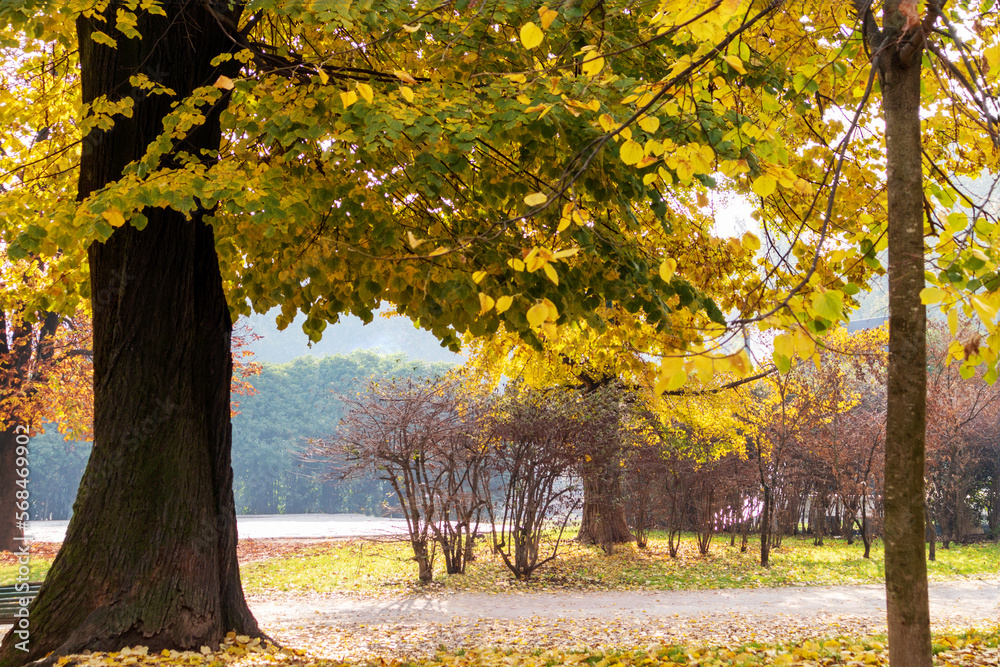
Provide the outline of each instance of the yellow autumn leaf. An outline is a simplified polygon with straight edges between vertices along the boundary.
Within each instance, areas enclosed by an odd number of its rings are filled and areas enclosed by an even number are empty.
[[[527,311],[526,316],[531,327],[539,327],[548,318],[548,309],[546,305],[540,303],[534,305]]]
[[[509,309],[513,301],[513,297],[508,295],[500,296],[496,301],[495,307],[498,314],[502,313]]]
[[[370,85],[363,83],[358,83],[357,85],[358,91],[361,96],[367,103],[371,104],[373,103],[374,95],[372,87]]]
[[[776,336],[773,342],[774,352],[775,354],[784,356],[790,358],[792,358],[794,354],[794,344],[792,336],[786,333]]]
[[[481,308],[480,309],[480,315],[484,314],[493,308],[495,304],[495,300],[489,296],[484,293],[480,292],[478,296]]]
[[[661,359],[660,366],[654,388],[655,393],[661,393],[664,391],[672,391],[678,389],[686,383],[688,376],[686,369],[688,365],[685,356],[666,356]]]
[[[666,258],[661,264],[659,268],[659,274],[661,279],[665,282],[669,283],[676,270],[677,264],[675,260],[671,258]]]
[[[538,9],[538,13],[541,21],[542,28],[547,30],[558,15],[557,11],[551,9],[547,6],[543,6]]]
[[[620,147],[620,156],[623,162],[627,165],[636,165],[644,156],[643,147],[638,143],[630,139]]]
[[[692,363],[694,370],[702,384],[707,384],[712,379],[714,372],[714,364],[712,358],[705,355],[698,355],[693,358]]]
[[[530,207],[540,206],[548,201],[548,197],[545,194],[538,192],[526,196],[523,200],[526,205]]]
[[[957,335],[958,319],[958,313],[957,309],[953,308],[947,313],[947,319],[950,331],[950,332],[953,337]]]
[[[977,297],[971,297],[971,304],[976,311],[980,318],[985,323],[991,323],[996,316],[998,308]]]
[[[922,289],[920,293],[921,303],[925,305],[934,304],[943,300],[946,295],[945,291],[936,287],[927,287]]]
[[[746,350],[742,350],[735,355],[724,358],[724,361],[728,362],[728,366],[733,373],[740,377],[745,377],[750,371],[752,367],[748,356]]]
[[[658,118],[651,116],[645,116],[638,121],[638,123],[641,129],[650,134],[655,133],[659,127],[660,123]]]
[[[1000,42],[996,43],[983,49],[983,54],[989,66],[988,78],[992,80],[1000,77]]]
[[[727,55],[723,57],[723,58],[728,65],[741,74],[746,74],[746,71],[744,67],[742,62],[738,56],[732,55]]]
[[[214,87],[226,90],[231,90],[235,87],[232,79],[224,75],[220,75],[217,79],[213,85]]]
[[[424,242],[422,239],[417,239],[411,231],[407,231],[407,236],[408,242],[411,248],[415,249]]]
[[[812,357],[816,351],[816,341],[806,330],[799,328],[794,331],[794,349],[801,358]]]
[[[123,214],[116,208],[111,208],[102,212],[102,217],[111,225],[115,227],[122,226],[125,222]]]
[[[547,309],[547,321],[554,322],[558,319],[558,310],[555,304],[550,300],[544,297],[541,302]]]
[[[605,113],[599,116],[598,121],[602,128],[605,132],[609,132],[616,128],[617,124],[614,119],[610,114]]]
[[[748,250],[752,252],[759,250],[761,243],[758,237],[751,232],[746,232],[741,239],[742,245]]]
[[[544,38],[544,34],[540,28],[532,22],[528,22],[520,28],[520,39],[524,47],[530,50],[535,48],[540,45]]]
[[[554,268],[550,264],[546,263],[542,267],[545,274],[550,281],[554,284],[558,286],[559,283],[557,274]]]
[[[450,248],[442,246],[437,248],[431,252],[428,256],[431,257],[439,256],[448,253],[450,250]]]
[[[357,101],[358,97],[357,93],[353,91],[345,91],[340,93],[340,97],[344,108],[347,108]]]
[[[325,71],[323,67],[319,67],[317,71],[318,76],[322,84],[325,85],[329,82],[329,74]]]
[[[399,79],[405,83],[410,84],[416,84],[417,82],[415,78],[407,72],[400,70],[395,70],[394,75]]]
[[[409,103],[413,103],[414,99],[414,94],[411,88],[405,86],[401,86],[399,90],[403,98]]]
[[[767,174],[763,174],[754,180],[752,186],[753,192],[762,197],[766,197],[772,194],[776,190],[777,181],[771,176]]]
[[[487,271],[481,271],[477,271],[472,274],[472,280],[477,284],[481,282],[487,275]]]
[[[599,53],[586,53],[581,68],[584,75],[594,76],[600,73],[606,63],[604,59]]]

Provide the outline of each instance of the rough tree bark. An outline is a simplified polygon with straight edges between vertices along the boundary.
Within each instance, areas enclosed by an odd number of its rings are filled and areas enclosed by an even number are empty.
[[[231,322],[221,282],[212,232],[198,211],[191,220],[167,209],[145,209],[149,222],[141,232],[125,224],[105,243],[94,243],[89,253],[93,300],[95,445],[79,491],[65,541],[30,612],[31,635],[28,652],[16,649],[17,636],[7,635],[0,651],[0,665],[18,665],[54,652],[54,656],[86,650],[114,650],[139,643],[153,650],[217,645],[228,630],[258,636],[260,632],[243,596],[236,556],[237,539],[230,459],[231,434],[229,412]],[[112,100],[134,93],[127,80],[143,70],[184,97],[198,86],[211,85],[222,71],[209,65],[212,58],[232,46],[199,0],[177,0],[162,5],[169,16],[139,15],[140,40],[128,40],[114,32],[115,2],[103,14],[105,21],[78,19],[83,101],[106,95]],[[89,136],[84,143],[79,188],[80,199],[118,177],[126,164],[140,157],[161,130],[161,122],[175,98],[159,95],[137,98],[132,119],[119,119],[113,130]],[[194,153],[220,145],[219,104],[203,127],[188,136],[183,149]],[[109,49],[90,40],[94,29],[118,35],[118,49]]]
[[[584,499],[580,529],[577,540],[585,544],[609,545],[627,543],[634,539],[627,523],[621,468],[616,457],[609,456],[583,463],[583,476]]]
[[[926,314],[919,295],[924,285],[924,235],[920,106],[921,43],[903,35],[906,20],[900,11],[900,0],[891,0],[884,5],[884,30],[877,58],[884,118],[887,157],[889,309],[890,313],[885,482],[885,563],[890,664],[909,667],[930,667],[932,656],[924,539],[925,532],[924,477],[926,396]]]

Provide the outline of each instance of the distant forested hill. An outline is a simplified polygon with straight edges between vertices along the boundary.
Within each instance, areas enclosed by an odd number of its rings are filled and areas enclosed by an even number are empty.
[[[334,484],[321,481],[322,470],[300,465],[297,455],[308,437],[332,435],[344,410],[339,395],[352,395],[363,388],[369,379],[443,373],[451,364],[417,361],[400,354],[384,355],[366,349],[322,358],[304,357],[282,364],[264,363],[261,374],[250,379],[258,394],[239,398],[238,414],[233,419],[233,460],[236,506],[239,513],[255,514],[359,511],[377,515],[386,492],[373,479]],[[68,519],[92,446],[90,442],[65,442],[52,425],[48,425],[46,434],[31,439],[31,519]]]
[[[238,408],[241,413],[233,418],[233,462],[237,513],[257,514],[360,511],[376,514],[386,491],[373,481],[325,483],[320,479],[323,471],[301,465],[298,456],[307,438],[333,435],[344,410],[340,395],[353,395],[364,387],[369,379],[444,373],[450,364],[415,361],[402,355],[385,355],[366,350],[358,350],[346,355],[335,355],[322,358],[301,357],[287,364],[264,364],[261,374],[250,380],[259,393],[242,399]]]

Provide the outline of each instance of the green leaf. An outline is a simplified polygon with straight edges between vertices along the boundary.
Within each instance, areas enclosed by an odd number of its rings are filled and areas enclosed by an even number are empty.
[[[791,362],[788,356],[775,353],[773,356],[778,371],[782,374],[787,374],[791,368]]]
[[[840,319],[843,309],[843,294],[838,291],[830,290],[825,292],[814,295],[812,301],[813,307],[818,315],[823,318],[832,321]]]
[[[98,44],[103,44],[112,48],[116,48],[117,44],[113,38],[101,31],[94,31],[91,35],[91,39]]]
[[[103,242],[108,240],[113,233],[114,228],[102,219],[100,219],[95,222],[95,227],[99,240]]]

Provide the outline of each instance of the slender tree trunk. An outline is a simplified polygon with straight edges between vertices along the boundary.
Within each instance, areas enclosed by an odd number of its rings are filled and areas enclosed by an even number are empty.
[[[0,550],[14,552],[18,551],[24,543],[24,524],[20,519],[25,515],[16,506],[18,500],[16,496],[18,489],[16,472],[19,468],[16,463],[18,457],[16,451],[18,446],[17,437],[19,433],[18,426],[28,427],[27,424],[10,423],[0,433]],[[22,442],[26,438],[22,436]]]
[[[8,634],[0,651],[0,664],[9,665],[86,650],[115,650],[140,643],[155,651],[217,645],[231,629],[250,636],[261,634],[243,596],[236,556],[237,538],[230,457],[231,437],[229,410],[231,320],[222,287],[212,231],[198,210],[190,220],[168,209],[145,209],[149,224],[141,231],[125,224],[105,243],[94,243],[89,252],[93,300],[95,445],[79,491],[65,541],[30,612],[31,636],[27,653],[13,646],[18,638]],[[164,4],[165,18],[139,13],[140,40],[129,40],[114,32],[115,4],[102,14],[107,23],[80,17],[78,25],[84,103],[106,94],[112,101],[134,92],[127,80],[140,71],[152,72],[182,97],[198,86],[211,85],[222,71],[210,66],[211,58],[232,45],[199,1],[179,0]],[[81,198],[119,177],[124,166],[142,155],[157,134],[174,98],[160,95],[136,98],[134,115],[104,133],[93,133],[84,141],[79,192]],[[192,153],[219,147],[218,104],[203,127],[188,135],[183,147]],[[90,35],[95,29],[118,35],[117,50],[94,43]]]
[[[928,545],[928,555],[927,557],[929,561],[936,561],[936,532],[932,518],[929,511],[925,506],[925,514],[926,532]]]
[[[0,550],[17,551],[23,545],[25,513],[17,508],[18,477],[17,472],[23,466],[17,466],[18,434],[22,435],[21,441],[31,425],[31,415],[22,414],[22,410],[14,410],[0,430]],[[6,402],[14,399],[15,395],[26,391],[24,384],[29,381],[28,373],[32,352],[33,327],[25,321],[20,313],[8,319],[7,314],[0,310],[0,400]]]
[[[870,559],[871,538],[869,532],[868,522],[867,491],[865,495],[862,495],[861,506],[861,513],[860,528],[862,540],[865,548],[863,556],[866,559]]]
[[[995,459],[992,481],[989,494],[988,526],[993,540],[996,541],[1000,540],[1000,452],[994,453]]]
[[[19,528],[16,521],[15,494],[16,490],[14,473],[16,457],[16,425],[10,418],[0,432],[0,550],[15,551],[20,540],[23,536],[23,526]],[[7,336],[7,314],[0,308],[0,384],[3,388],[0,400],[6,400],[9,387],[15,376]]]
[[[770,487],[765,485],[763,496],[763,509],[761,519],[760,554],[760,562],[762,567],[769,567],[769,557],[773,508],[773,497]]]
[[[924,236],[920,108],[920,74],[921,54],[918,48],[905,63],[900,52],[909,42],[900,38],[905,20],[899,10],[899,0],[891,0],[884,5],[884,43],[887,47],[878,61],[885,126],[887,162],[889,281],[889,306],[890,316],[885,481],[885,562],[890,663],[899,667],[930,667],[932,657],[924,540],[925,512],[924,474],[926,391],[926,314],[919,295],[924,285]]]

